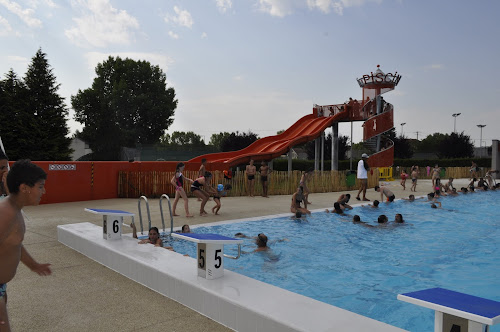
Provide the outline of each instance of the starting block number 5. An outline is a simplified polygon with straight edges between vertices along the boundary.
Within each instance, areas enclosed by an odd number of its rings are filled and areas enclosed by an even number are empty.
[[[219,277],[223,275],[223,244],[215,244],[199,243],[197,247],[198,269],[198,276],[203,277],[207,279],[214,279]]]

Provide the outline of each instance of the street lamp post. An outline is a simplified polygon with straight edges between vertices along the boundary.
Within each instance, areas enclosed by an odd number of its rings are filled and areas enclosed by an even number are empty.
[[[401,131],[401,137],[403,137],[403,126],[407,123],[401,123],[402,130]]]
[[[456,118],[462,113],[455,113],[451,115],[454,117],[454,131],[456,134]]]
[[[487,125],[480,125],[482,124],[476,126],[480,128],[480,157],[484,156],[483,155],[481,147],[482,149],[482,129]]]

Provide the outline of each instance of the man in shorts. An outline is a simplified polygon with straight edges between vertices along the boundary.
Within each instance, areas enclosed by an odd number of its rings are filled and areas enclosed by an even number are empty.
[[[24,238],[25,226],[22,210],[23,206],[31,206],[38,205],[42,196],[45,192],[44,184],[45,186],[46,173],[39,167],[27,160],[19,160],[13,166],[7,176],[7,185],[10,193],[8,197],[0,201],[0,311],[0,330],[10,331],[10,326],[7,314],[7,295],[6,291],[7,283],[14,278],[19,262],[23,262],[30,270],[44,276],[51,274],[50,264],[39,264],[32,258],[22,244]]]
[[[368,162],[367,164],[368,155],[365,153],[362,154],[362,159],[358,162],[357,171],[357,177],[360,181],[360,188],[355,199],[360,200],[359,196],[362,191],[363,194],[363,201],[368,201],[370,200],[366,198],[367,182],[367,172],[369,169]]]
[[[254,162],[251,158],[249,165],[246,166],[246,171],[245,171],[247,178],[247,192],[250,197],[254,197],[255,178],[256,172],[256,166],[254,166]]]
[[[375,191],[380,192],[381,196],[381,201],[383,201],[383,198],[384,194],[387,198],[387,201],[392,202],[394,201],[395,197],[395,195],[385,186],[375,186]]]
[[[272,171],[268,165],[265,161],[262,161],[259,171],[260,173],[260,179],[262,184],[263,192],[262,196],[268,198],[268,176]]]

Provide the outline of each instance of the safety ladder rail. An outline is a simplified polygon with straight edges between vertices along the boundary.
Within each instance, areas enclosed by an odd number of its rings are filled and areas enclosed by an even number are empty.
[[[170,218],[171,223],[170,224],[170,234],[174,233],[173,232],[173,218],[171,204],[169,197],[167,194],[162,194],[160,198],[159,204],[160,206],[160,213],[162,222],[163,230],[164,234],[165,232],[165,225],[163,212],[162,203],[163,198],[166,198],[168,203]]]
[[[141,196],[138,201],[138,206],[139,218],[141,229],[141,234],[143,234],[143,227],[142,216],[141,205],[141,201],[144,200],[146,204],[148,219],[148,232],[151,227],[151,218],[149,205],[147,197],[143,196]]]
[[[232,259],[239,259],[241,255],[241,244],[238,244],[238,252],[237,256],[233,256],[225,254],[223,254],[224,257]]]

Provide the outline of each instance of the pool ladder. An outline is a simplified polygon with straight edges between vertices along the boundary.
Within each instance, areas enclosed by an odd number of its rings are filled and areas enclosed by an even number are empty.
[[[160,210],[163,232],[164,234],[165,232],[165,225],[163,209],[163,199],[166,198],[168,203],[170,218],[170,235],[173,231],[173,218],[171,205],[170,200],[168,195],[164,194],[162,194],[159,201]],[[141,230],[141,234],[143,234],[143,222],[142,217],[141,202],[144,201],[146,205],[147,214],[148,218],[148,231],[151,227],[151,217],[149,204],[148,200],[146,196],[141,196],[138,201],[138,205],[139,219]]]

